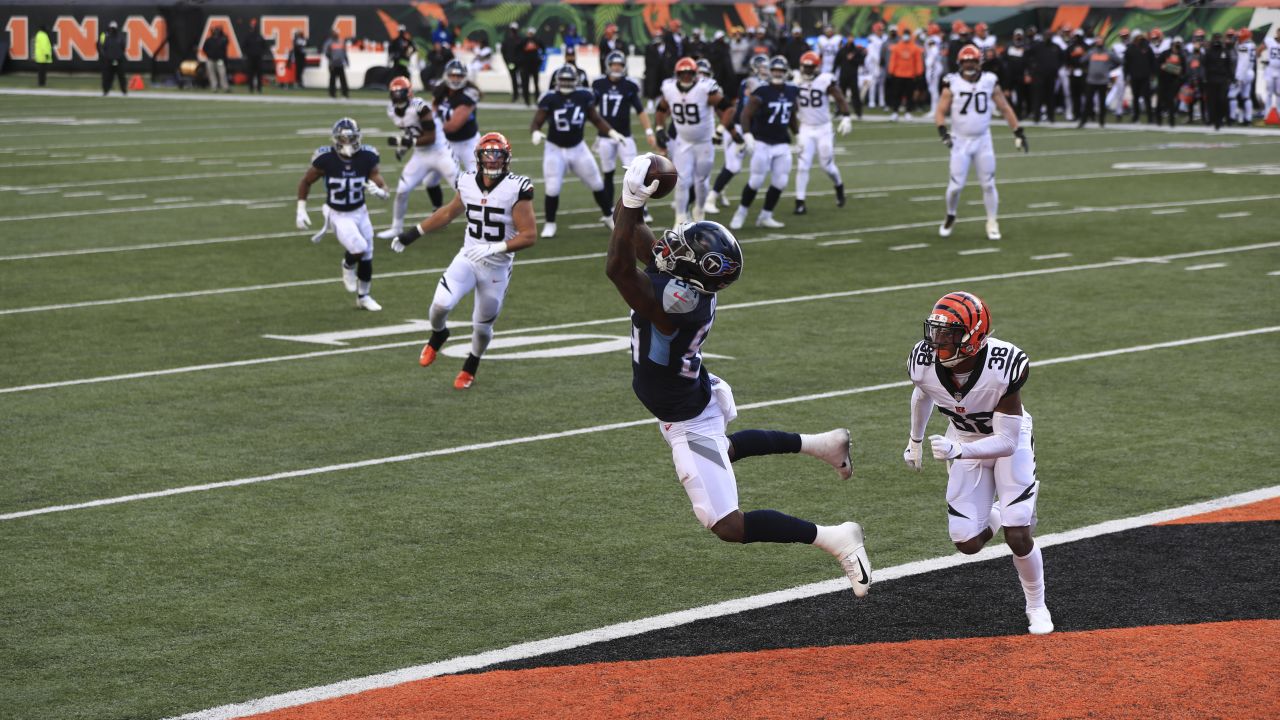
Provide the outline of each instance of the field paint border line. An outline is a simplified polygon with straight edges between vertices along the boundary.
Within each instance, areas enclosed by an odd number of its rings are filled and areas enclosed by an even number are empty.
[[[657,423],[656,418],[641,419],[439,449],[296,470],[224,481],[179,487],[83,502],[0,514],[0,522],[39,515],[97,507],[292,478],[304,477],[346,470],[390,464],[493,448],[497,448],[609,431]],[[1279,325],[1135,346],[1042,360],[1035,364],[1040,367],[1216,341],[1279,332]],[[911,382],[906,380],[739,405],[739,410],[748,410],[841,397],[909,386]]]
[[[566,635],[528,642],[479,653],[266,697],[185,714],[167,720],[230,720],[413,682],[576,648],[813,597],[848,590],[848,580],[843,577],[663,614]],[[1271,486],[1193,504],[1100,523],[1038,537],[1037,543],[1041,548],[1069,543],[1280,497],[1280,486]],[[1009,555],[1010,548],[1002,542],[972,555],[955,554],[921,560],[873,571],[875,582],[879,583],[989,560]]]
[[[947,285],[980,282],[1152,263],[1167,263],[1172,260],[1279,247],[1280,241],[1242,246],[1214,249],[1146,258],[1126,258],[1099,263],[1038,269],[980,276],[929,281],[802,296],[796,296],[721,305],[719,311],[877,294]],[[0,395],[12,393],[163,376],[218,369],[248,366],[406,347],[422,344],[421,338],[409,341],[242,360],[165,369],[0,388]],[[494,335],[503,335],[586,327],[628,321],[628,316],[499,331]],[[552,262],[575,257],[548,258],[525,263]],[[436,272],[432,271],[405,271],[402,275]],[[603,257],[602,252],[591,257]],[[395,273],[379,276],[385,278]]]

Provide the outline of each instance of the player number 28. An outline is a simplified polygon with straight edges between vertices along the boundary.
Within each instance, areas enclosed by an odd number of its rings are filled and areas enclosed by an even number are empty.
[[[364,201],[363,194],[366,178],[362,177],[327,177],[330,204],[339,205],[359,204]]]

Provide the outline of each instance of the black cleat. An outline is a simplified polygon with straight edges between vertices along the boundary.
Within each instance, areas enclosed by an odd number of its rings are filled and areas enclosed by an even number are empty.
[[[843,208],[846,203],[846,199],[843,185],[839,185],[835,187],[836,199],[837,208]]]
[[[796,205],[793,214],[798,215],[803,215],[807,213],[807,209],[804,200],[796,200]]]

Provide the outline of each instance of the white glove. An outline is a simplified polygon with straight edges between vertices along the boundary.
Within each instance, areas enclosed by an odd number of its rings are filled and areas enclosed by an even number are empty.
[[[615,129],[611,128],[608,134],[609,138],[617,142],[625,144],[627,138]]]
[[[949,460],[959,458],[961,454],[962,450],[961,444],[951,440],[942,435],[930,435],[929,439],[933,456],[938,460]]]
[[[903,457],[904,461],[910,469],[917,471],[921,470],[922,466],[922,441],[913,439],[909,439],[908,447],[903,451]]]
[[[646,153],[633,160],[624,177],[622,199],[624,207],[631,208],[642,208],[659,186],[659,181],[655,179],[650,185],[646,186],[644,182],[650,166],[652,154]]]
[[[746,153],[753,153],[755,144],[755,137],[750,133],[745,133],[743,136],[743,146]]]
[[[847,135],[852,131],[853,125],[853,121],[851,117],[846,115],[840,119],[838,126],[838,131],[840,135]]]
[[[311,220],[309,218],[305,200],[297,200],[296,225],[299,230],[305,230],[311,227]]]
[[[539,130],[534,130],[531,135],[532,144],[536,146],[540,144],[546,136]]]
[[[406,247],[398,238],[394,238],[390,246],[393,251],[397,253],[402,253],[405,251]]]
[[[472,245],[464,249],[463,253],[466,258],[471,261],[476,262],[482,261],[484,258],[501,253],[507,252],[508,248],[506,242],[499,242],[495,243],[487,242],[483,244]]]
[[[366,180],[365,191],[373,196],[384,200],[389,197],[389,191],[379,186],[371,180]]]

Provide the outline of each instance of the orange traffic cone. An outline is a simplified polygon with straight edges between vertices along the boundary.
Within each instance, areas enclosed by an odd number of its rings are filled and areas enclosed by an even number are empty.
[[[1274,105],[1269,111],[1265,117],[1264,124],[1271,126],[1280,126],[1280,113]]]
[[[134,74],[131,78],[128,84],[128,89],[132,91],[144,90],[144,83],[141,75]]]

